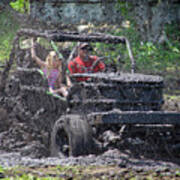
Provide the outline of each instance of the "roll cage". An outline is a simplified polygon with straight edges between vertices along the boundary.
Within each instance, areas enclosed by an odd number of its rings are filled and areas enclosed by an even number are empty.
[[[71,32],[67,32],[56,30],[48,30],[40,31],[32,29],[20,29],[17,33],[14,39],[13,43],[13,47],[11,52],[10,57],[2,73],[1,80],[0,91],[4,92],[4,89],[8,75],[16,55],[16,49],[19,48],[19,41],[20,37],[24,36],[27,37],[32,37],[36,38],[40,37],[45,38],[50,41],[59,42],[65,42],[69,41],[74,42],[100,42],[117,44],[120,43],[125,45],[127,49],[128,53],[131,63],[131,73],[135,72],[136,63],[132,53],[130,43],[128,39],[126,37],[122,36],[116,36],[108,34],[102,33],[85,33]],[[66,61],[62,63],[66,64]]]

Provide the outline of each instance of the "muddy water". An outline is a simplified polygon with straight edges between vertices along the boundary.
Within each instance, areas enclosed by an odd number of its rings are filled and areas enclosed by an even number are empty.
[[[177,164],[160,160],[147,159],[140,156],[136,157],[136,158],[132,156],[131,152],[126,151],[122,152],[118,149],[115,148],[109,149],[105,152],[97,156],[96,155],[80,156],[76,158],[74,157],[64,157],[60,156],[56,158],[47,157],[47,155],[44,159],[42,155],[49,154],[46,151],[49,144],[46,144],[49,139],[47,132],[51,130],[48,125],[53,124],[51,119],[55,119],[61,115],[64,110],[61,110],[66,106],[59,105],[56,101],[52,101],[49,96],[40,92],[41,89],[36,88],[37,92],[42,94],[40,96],[39,94],[33,98],[34,90],[31,86],[26,84],[26,86],[21,86],[22,90],[21,92],[16,94],[14,88],[9,89],[10,93],[12,89],[12,97],[21,105],[15,104],[13,106],[11,99],[7,102],[9,111],[13,108],[13,118],[17,118],[16,123],[13,119],[14,126],[13,128],[11,123],[8,124],[10,125],[7,129],[7,134],[0,134],[0,149],[4,145],[3,150],[8,148],[8,152],[6,151],[0,153],[0,165],[4,167],[15,166],[21,165],[22,166],[33,166],[60,165],[115,165],[121,167],[131,168],[138,169],[154,169],[161,168],[159,169],[168,168],[180,168]],[[39,143],[33,145],[33,141],[37,140]],[[58,116],[56,117],[52,117],[52,113]],[[38,105],[37,102],[37,98],[39,98]],[[17,109],[13,107],[21,107]],[[43,102],[48,102],[48,105]],[[38,158],[39,153],[41,156]],[[27,71],[25,75],[28,75]],[[42,97],[42,101],[39,97]],[[26,110],[29,108],[29,111]],[[37,84],[39,85],[39,81]],[[39,145],[43,145],[42,147]]]
[[[21,156],[20,153],[16,152],[12,153],[2,152],[1,150],[0,161],[0,165],[4,167],[24,166],[29,167],[42,167],[52,165],[79,165],[83,166],[92,165],[100,166],[109,165],[113,165],[124,168],[128,168],[142,170],[153,170],[157,169],[161,170],[168,169],[180,169],[180,166],[174,163],[162,161],[156,161],[149,159],[138,158],[133,158],[126,154],[114,149],[115,150],[110,150],[98,156],[92,155],[75,157],[71,157],[65,158],[66,157],[52,158],[51,157],[38,159],[31,158],[27,156]]]

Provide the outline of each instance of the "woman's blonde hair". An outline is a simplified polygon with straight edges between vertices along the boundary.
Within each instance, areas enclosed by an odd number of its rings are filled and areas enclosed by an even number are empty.
[[[59,59],[55,51],[50,51],[46,58],[46,63],[48,67],[48,69],[52,69],[53,67],[53,62],[56,58],[57,61]]]
[[[54,60],[58,60],[61,61],[61,60],[58,56],[55,51],[50,51],[46,58],[47,69],[48,73],[47,71],[48,75],[53,68],[53,62]],[[60,74],[59,74],[61,77],[62,69],[62,64],[61,64],[58,69],[59,69]]]

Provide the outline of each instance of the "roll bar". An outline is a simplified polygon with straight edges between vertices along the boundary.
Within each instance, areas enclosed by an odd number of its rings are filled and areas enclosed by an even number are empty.
[[[20,29],[14,39],[13,43],[13,47],[10,54],[10,57],[6,64],[1,76],[0,92],[3,93],[5,88],[6,80],[7,79],[12,65],[15,58],[16,50],[17,46],[19,46],[19,39],[21,36],[34,37],[34,38],[41,37],[45,38],[51,41],[60,42],[70,41],[77,42],[100,42],[118,44],[118,43],[125,44],[128,51],[129,57],[131,61],[131,73],[134,73],[135,71],[136,62],[135,62],[131,49],[129,41],[126,37],[122,36],[117,36],[101,33],[87,33],[69,32],[65,32],[57,30],[55,31],[51,30],[37,31],[39,30],[29,29]]]

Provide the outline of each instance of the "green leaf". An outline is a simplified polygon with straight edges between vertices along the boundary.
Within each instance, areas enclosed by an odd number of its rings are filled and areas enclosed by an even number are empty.
[[[19,11],[21,13],[29,12],[28,13],[30,12],[30,4],[29,0],[17,0],[14,2],[10,2],[10,6],[17,11]]]
[[[4,169],[1,165],[0,167],[0,173],[3,173],[4,171]]]
[[[64,59],[63,55],[59,52],[58,48],[54,42],[52,41],[51,40],[51,44],[54,50],[58,55],[60,59]]]
[[[175,175],[176,173],[176,176],[180,177],[180,171],[176,171]]]
[[[178,48],[174,47],[172,49],[173,52],[179,53],[180,52]]]

